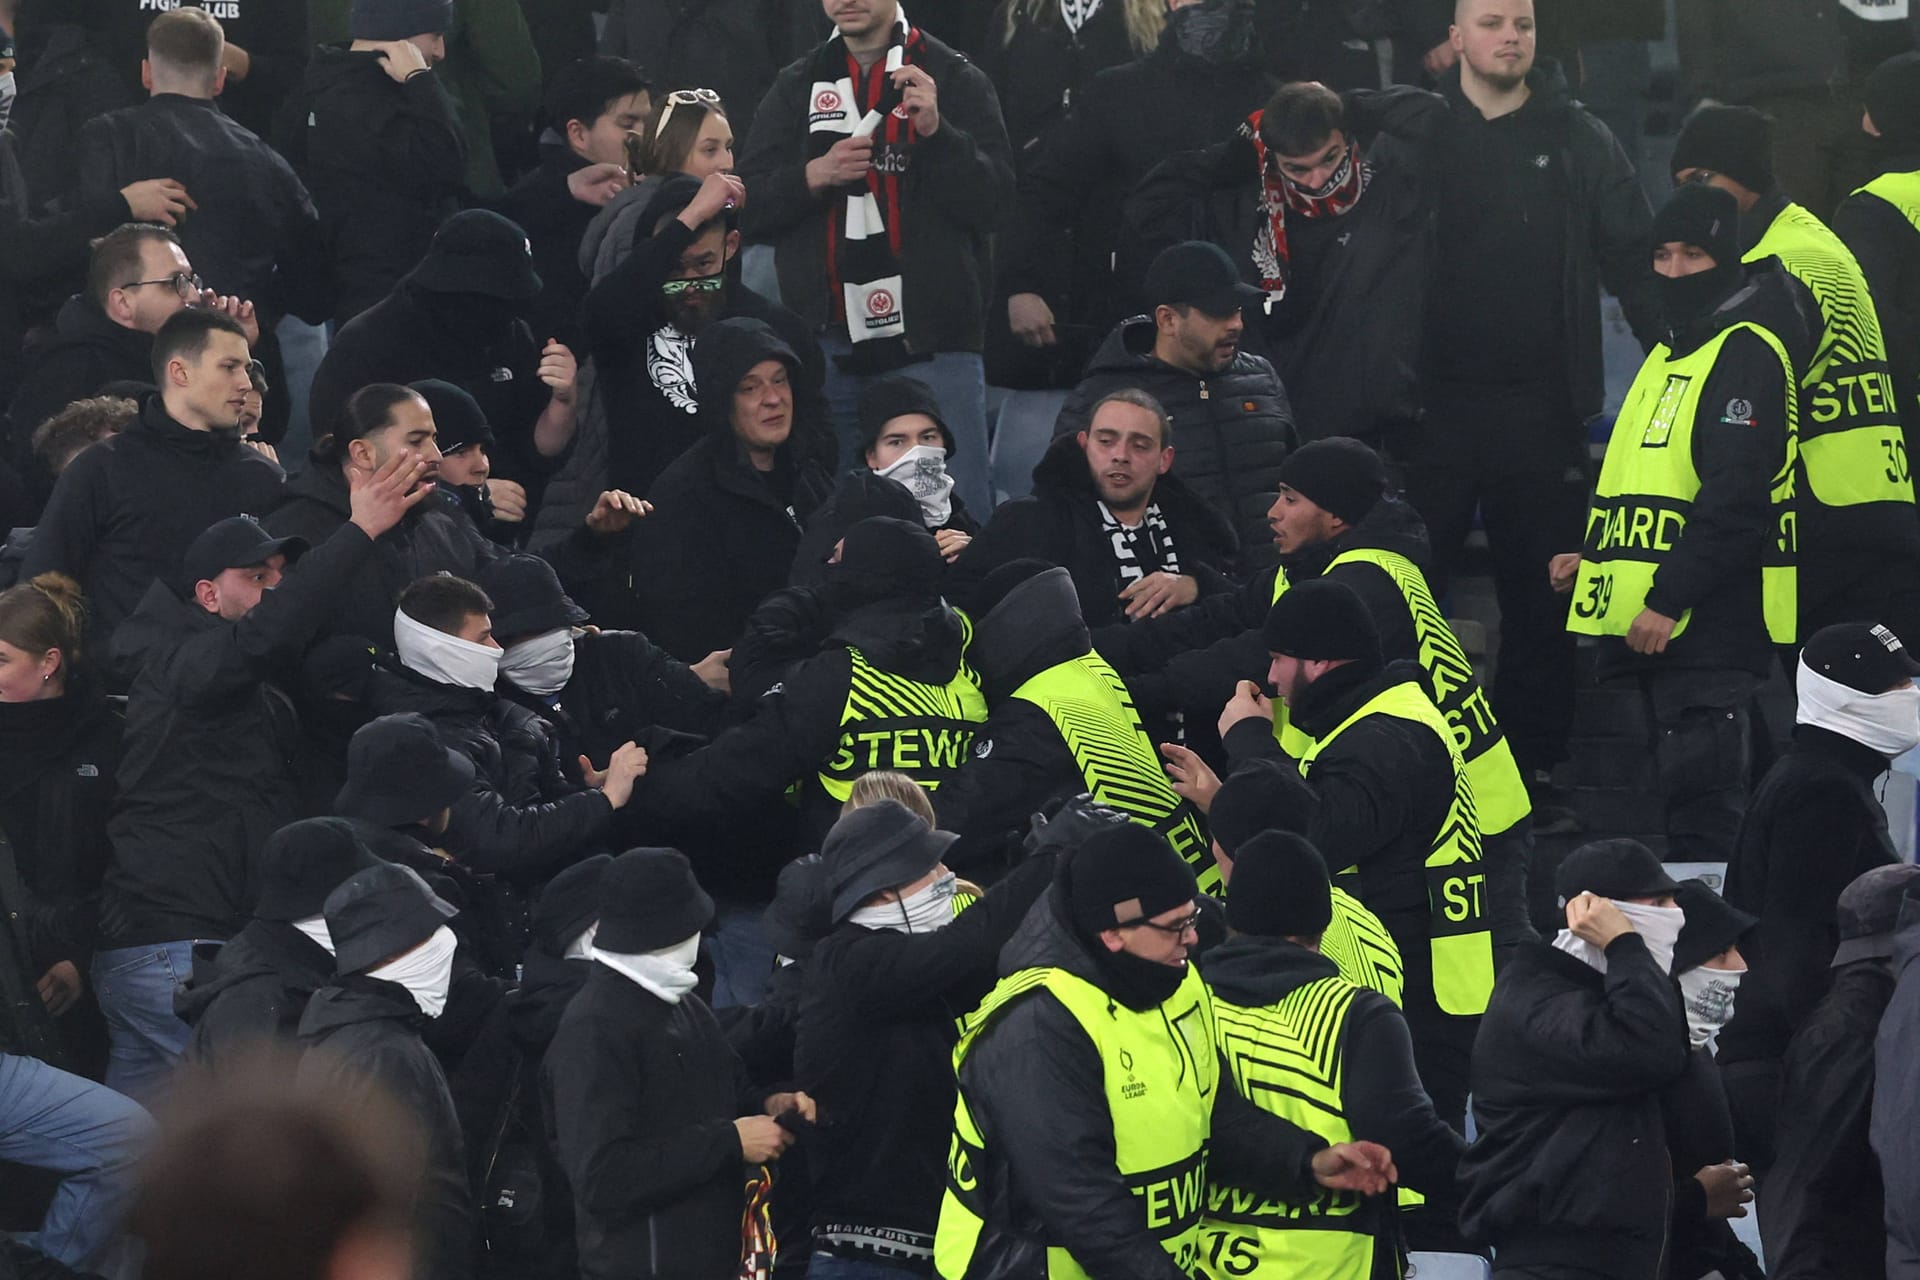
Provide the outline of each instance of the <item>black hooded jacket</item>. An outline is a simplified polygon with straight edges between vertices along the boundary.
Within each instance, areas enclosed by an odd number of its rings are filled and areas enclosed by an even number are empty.
[[[964,599],[969,587],[1009,560],[1032,558],[1066,568],[1073,579],[1083,617],[1090,629],[1127,622],[1119,592],[1129,584],[1121,578],[1085,454],[1073,433],[1057,436],[1033,472],[1033,493],[997,507],[988,524],[956,561],[951,575],[953,593]],[[1196,495],[1175,471],[1158,477],[1150,498],[1164,520],[1182,575],[1196,579],[1202,598],[1231,592],[1235,585],[1229,578],[1239,554],[1240,542],[1225,515]]]
[[[1290,267],[1286,294],[1264,315],[1247,312],[1244,349],[1271,359],[1287,390],[1303,441],[1346,434],[1378,447],[1418,425],[1423,314],[1434,249],[1433,202],[1434,139],[1447,122],[1447,105],[1438,95],[1407,86],[1380,91],[1356,90],[1343,94],[1350,136],[1372,176],[1358,204],[1343,215],[1316,219],[1295,215],[1286,222]],[[1235,261],[1246,284],[1262,284],[1251,250],[1262,226],[1260,169],[1252,140],[1243,126],[1238,135],[1200,151],[1171,157],[1144,178],[1128,197],[1116,269],[1134,302],[1150,308],[1156,300],[1144,296],[1144,278],[1154,256],[1174,243],[1198,238],[1220,246]]]
[[[117,639],[117,653],[139,672],[129,697],[117,805],[107,827],[114,849],[101,898],[101,949],[191,939],[224,940],[246,924],[257,892],[251,865],[270,834],[302,815],[293,761],[300,730],[291,700],[278,684],[320,630],[343,586],[369,562],[373,543],[354,525],[300,558],[280,585],[237,622],[227,622],[178,596],[167,581],[155,581]]]
[[[673,327],[661,290],[696,236],[677,216],[700,187],[693,178],[675,174],[662,183],[639,216],[633,249],[619,265],[594,282],[585,302],[585,326],[605,407],[607,427],[607,485],[646,497],[662,472],[703,434],[690,356],[691,340]],[[801,360],[794,387],[794,432],[825,465],[832,466],[833,441],[824,394],[825,360],[810,329],[797,315],[741,284],[729,262],[722,304],[715,319],[750,318],[766,322]],[[669,219],[657,233],[651,229],[663,219]]]
[[[1573,956],[1537,942],[1519,947],[1496,985],[1473,1049],[1471,1072],[1476,1139],[1461,1161],[1461,1226],[1470,1239],[1497,1247],[1505,1264],[1538,1268],[1541,1275],[1592,1274],[1627,1280],[1662,1280],[1672,1183],[1660,1094],[1684,1072],[1688,1058],[1686,1021],[1674,983],[1652,958],[1639,934],[1628,932],[1610,942],[1605,975]]]
[[[296,130],[289,151],[309,186],[331,248],[335,301],[333,319],[343,323],[378,302],[424,255],[441,220],[453,212],[464,181],[466,147],[451,100],[434,73],[418,74],[399,85],[387,74],[377,53],[321,45],[308,64],[298,117],[306,127]]]
[[[22,568],[22,581],[47,571],[65,572],[81,582],[89,608],[89,640],[95,654],[107,654],[108,642],[158,579],[171,586],[186,549],[201,532],[220,519],[239,514],[263,515],[277,504],[284,487],[279,466],[240,442],[235,431],[193,431],[169,417],[158,395],[148,398],[139,417],[125,431],[81,451],[58,480]],[[114,674],[129,681],[135,673],[115,660]]]
[[[324,948],[288,923],[253,919],[223,947],[195,947],[191,978],[174,993],[175,1015],[194,1028],[187,1055],[198,1064],[217,1068],[261,1042],[292,1043],[310,996],[333,980],[334,959]]]
[[[1047,1246],[1067,1248],[1088,1275],[1174,1280],[1187,1274],[1145,1229],[1140,1202],[1118,1174],[1110,1107],[1099,1053],[1073,1015],[1043,988],[1037,988],[1004,1010],[979,1036],[959,1068],[958,1078],[986,1144],[988,1168],[981,1173],[982,1186],[994,1188],[975,1257],[978,1274],[1000,1280],[1040,1273]],[[1208,1176],[1279,1198],[1303,1198],[1313,1185],[1309,1162],[1325,1141],[1251,1105],[1235,1089],[1231,1072],[1222,1069],[1212,1102]],[[1031,908],[999,959],[1002,976],[1035,967],[1059,968],[1106,991],[1112,987],[1069,923],[1058,880]]]
[[[1160,402],[1172,420],[1171,442],[1184,483],[1231,524],[1250,563],[1266,564],[1272,559],[1264,518],[1276,495],[1279,467],[1297,443],[1294,419],[1286,389],[1270,362],[1243,349],[1220,374],[1201,378],[1161,361],[1153,354],[1156,334],[1151,316],[1137,316],[1118,325],[1107,336],[1055,422],[1056,436],[1085,429],[1096,403],[1107,394],[1125,388],[1143,389]]]
[[[424,1143],[424,1165],[411,1210],[416,1264],[412,1274],[420,1280],[463,1280],[471,1274],[473,1238],[472,1212],[462,1135],[442,1065],[420,1037],[427,1020],[406,988],[362,974],[337,979],[314,995],[300,1021],[299,1036],[304,1048],[298,1076],[346,1108],[380,1091],[417,1124]]]
[[[772,471],[757,471],[731,425],[732,395],[707,396],[698,413],[704,435],[664,470],[647,493],[655,512],[632,527],[621,572],[593,611],[603,625],[641,630],[673,656],[690,663],[731,644],[760,601],[785,583],[803,530],[832,489],[829,473],[810,456],[810,443],[792,435],[776,450]],[[695,368],[711,386],[731,388],[760,362],[780,358],[781,338],[762,322],[742,320],[709,326],[696,346]]]
[[[35,428],[73,401],[94,395],[113,382],[151,385],[154,378],[151,365],[152,335],[113,323],[93,300],[76,293],[59,308],[51,334],[27,346],[19,382],[8,407],[10,456],[23,475],[35,476],[41,485],[51,484],[32,455],[31,440]]]

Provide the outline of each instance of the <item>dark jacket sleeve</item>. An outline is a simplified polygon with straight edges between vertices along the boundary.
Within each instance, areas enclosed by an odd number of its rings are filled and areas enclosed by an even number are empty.
[[[1766,849],[1764,896],[1749,908],[1762,919],[1755,973],[1787,1027],[1801,1027],[1827,990],[1838,936],[1832,906],[1855,876],[1884,857],[1872,832],[1865,830],[1859,799],[1831,785],[1795,788],[1794,803],[1775,806],[1764,836]]]
[[[1683,1009],[1673,982],[1654,962],[1639,934],[1630,932],[1615,938],[1606,949],[1608,967],[1604,980],[1604,1000],[1596,1004],[1584,999],[1543,1000],[1526,1019],[1530,1066],[1529,1100],[1540,1107],[1567,1107],[1606,1103],[1664,1088],[1686,1068],[1688,1037]]]
[[[1731,570],[1756,564],[1773,520],[1769,485],[1785,459],[1786,373],[1778,356],[1755,334],[1742,329],[1728,336],[1702,391],[1692,435],[1694,460],[1701,482],[1683,533],[1655,574],[1646,605],[1673,619],[1725,586]],[[1724,421],[1735,400],[1751,406],[1752,425]]]
[[[42,218],[9,220],[0,229],[0,279],[18,283],[69,275],[77,279],[84,273],[91,240],[132,219],[131,208],[116,188],[108,188],[90,195],[83,195],[75,208]]]
[[[754,240],[770,239],[812,216],[821,200],[808,189],[804,170],[809,158],[806,125],[807,65],[797,62],[781,70],[755,114],[753,126],[738,164],[738,173],[749,189],[750,197],[741,211],[741,231]]]
[[[387,117],[384,134],[376,144],[382,152],[398,161],[406,172],[413,173],[417,190],[457,190],[464,185],[466,146],[451,99],[433,73],[413,75],[400,86],[399,109]]]
[[[1204,649],[1222,641],[1236,641],[1243,632],[1259,629],[1270,609],[1275,571],[1259,573],[1252,581],[1230,593],[1205,596],[1193,605],[1159,617],[1096,629],[1093,636],[1096,650],[1124,676],[1160,671],[1181,655]]]
[[[635,710],[626,727],[629,731],[653,724],[688,733],[713,735],[726,711],[727,695],[709,686],[686,664],[668,654],[639,632],[604,632],[589,643],[608,650],[609,666],[626,685],[629,694],[624,700]]]
[[[1647,248],[1652,218],[1651,208],[1634,166],[1616,138],[1601,123],[1581,110],[1574,113],[1573,128],[1585,128],[1592,135],[1585,140],[1585,152],[1598,171],[1592,175],[1591,251],[1598,265],[1601,282],[1620,302],[1626,318],[1643,349],[1650,350],[1660,338],[1660,313]]]
[[[991,868],[1006,850],[1007,844],[1025,834],[1032,815],[1055,794],[1074,794],[1085,789],[1073,758],[1045,713],[1028,703],[1010,699],[997,708],[976,735],[972,757],[932,795],[939,828],[962,836],[947,855],[947,865],[965,874],[976,868]]]
[[[1444,97],[1437,93],[1410,86],[1395,86],[1381,90],[1352,89],[1341,95],[1351,132],[1363,136],[1385,134],[1423,145],[1414,152],[1418,154],[1442,133],[1450,119],[1450,110]]]
[[[1083,96],[1075,107],[1043,135],[1038,150],[1021,175],[1006,237],[1005,276],[1009,293],[1040,292],[1049,275],[1052,260],[1068,249],[1061,229],[1077,226],[1087,191],[1095,188],[1116,162],[1110,144],[1116,132],[1102,120],[1095,104]]]
[[[1329,1145],[1325,1140],[1276,1115],[1256,1107],[1239,1093],[1230,1075],[1220,1073],[1212,1114],[1212,1134],[1209,1155],[1209,1175],[1217,1173],[1221,1180],[1283,1200],[1303,1200],[1316,1185],[1311,1168],[1312,1156]]]
[[[971,63],[957,58],[950,68],[944,69],[937,83],[940,123],[937,133],[919,140],[906,182],[958,226],[979,235],[991,234],[1000,224],[1015,194],[1011,151],[996,95],[986,75]]]
[[[520,882],[536,882],[558,871],[570,858],[583,853],[610,828],[614,810],[601,791],[587,790],[525,805],[511,804],[480,774],[467,794],[453,804],[445,842],[462,864],[478,872],[503,875]]]
[[[633,1218],[704,1183],[729,1165],[742,1163],[742,1152],[737,1129],[731,1119],[699,1119],[667,1132],[644,1135],[647,1087],[631,1042],[631,1032],[600,1018],[583,1018],[570,1025],[548,1050],[545,1068],[551,1090],[559,1159],[579,1204],[599,1218]]]
[[[1041,496],[1031,496],[1002,503],[957,559],[946,576],[945,595],[964,604],[983,579],[996,568],[1015,559],[1034,558],[1058,565],[1065,564],[1072,552],[1070,535],[1063,538],[1065,520],[1061,506]]]
[[[1392,1153],[1402,1183],[1430,1197],[1450,1198],[1465,1140],[1439,1118],[1417,1074],[1409,1031],[1400,1010],[1380,994],[1364,990],[1357,995],[1349,1013],[1342,1094],[1348,1103],[1348,1121],[1355,1139],[1378,1142]]]
[[[1084,1271],[1103,1280],[1184,1280],[1185,1274],[1145,1227],[1138,1204],[1117,1168],[1117,1155],[1098,1053],[1070,1013],[1044,990],[1021,1000],[982,1035],[962,1064],[960,1076],[970,1107],[990,1150],[1004,1156],[1023,1209],[1039,1218],[1048,1244],[1067,1249]]]
[[[115,506],[111,488],[111,469],[116,455],[111,448],[88,448],[74,458],[57,481],[28,548],[21,569],[21,582],[45,572],[61,572],[84,582],[100,539]],[[31,423],[18,416],[23,406],[15,399],[15,443],[23,453],[36,422]]]

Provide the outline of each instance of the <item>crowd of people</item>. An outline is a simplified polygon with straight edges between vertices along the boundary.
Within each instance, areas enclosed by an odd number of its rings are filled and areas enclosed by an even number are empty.
[[[944,1280],[1483,1274],[1526,1280],[1918,1277],[1920,882],[1880,799],[1891,766],[1920,742],[1920,525],[1906,435],[1920,407],[1920,15],[1835,0],[1677,0],[1681,107],[1666,173],[1647,172],[1642,74],[1668,7],[1639,0],[998,0],[417,0],[0,0],[0,834],[0,1276]],[[1648,772],[1663,837],[1622,839],[1572,804],[1574,693],[1585,669],[1639,707]],[[1489,680],[1448,617],[1474,531],[1483,530],[1500,616]],[[1645,352],[1617,415],[1604,417],[1606,296]],[[1031,475],[1007,486],[1026,392],[1049,407]],[[1774,742],[1757,696],[1783,674],[1796,702],[1791,738]],[[1764,1262],[1732,1229],[1756,1205]]]

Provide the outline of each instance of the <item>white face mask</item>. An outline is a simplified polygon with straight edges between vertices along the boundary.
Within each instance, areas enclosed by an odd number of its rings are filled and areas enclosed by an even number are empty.
[[[405,986],[427,1018],[438,1018],[446,1007],[457,941],[450,928],[442,925],[424,944],[384,966],[369,971],[369,976]]]
[[[936,931],[951,923],[953,916],[952,906],[957,878],[956,873],[948,871],[917,892],[883,904],[859,908],[848,916],[850,922],[871,929],[887,929],[908,933],[927,933]]]
[[[5,128],[9,122],[11,110],[16,96],[16,80],[14,72],[10,71],[0,76],[0,128]]]
[[[584,959],[591,959],[594,940],[597,934],[598,920],[590,925],[566,947],[562,958],[567,960]]]
[[[329,927],[323,915],[316,915],[305,919],[293,921],[292,926],[322,948],[330,955],[335,954],[335,948],[331,939]]]
[[[427,626],[396,609],[394,620],[396,648],[403,665],[435,682],[491,692],[498,678],[502,651],[495,647],[470,642]]]
[[[668,1004],[676,1004],[698,984],[693,966],[698,958],[700,935],[696,933],[687,939],[666,948],[644,953],[613,953],[594,947],[591,951],[591,958],[626,977]]]
[[[1616,900],[1611,900],[1640,936],[1656,964],[1663,973],[1670,972],[1675,946],[1685,919],[1684,911],[1677,907],[1657,907]],[[1608,968],[1605,952],[1573,934],[1570,930],[1562,929],[1553,943],[1554,948],[1567,952],[1604,974]]]
[[[1682,973],[1678,978],[1684,1002],[1691,1043],[1695,1049],[1704,1046],[1724,1028],[1733,1014],[1736,994],[1746,970],[1723,970],[1700,966]]]
[[[956,482],[946,469],[946,450],[940,446],[916,445],[908,450],[887,467],[877,470],[877,474],[902,484],[913,494],[921,507],[923,521],[930,529],[944,525],[951,516],[951,494]]]
[[[1892,760],[1920,745],[1920,688],[1908,687],[1873,695],[1851,688],[1810,669],[1802,658],[1798,668],[1797,683],[1798,706],[1796,722],[1811,725],[1845,736]]]
[[[521,689],[542,697],[553,697],[565,687],[573,672],[575,664],[575,644],[571,628],[563,628],[518,641],[502,650],[498,666],[499,674]]]

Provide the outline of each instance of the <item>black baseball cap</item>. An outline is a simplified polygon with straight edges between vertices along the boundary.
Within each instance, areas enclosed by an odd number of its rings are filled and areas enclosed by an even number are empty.
[[[1864,959],[1890,958],[1894,934],[1905,899],[1920,892],[1920,867],[1903,863],[1876,867],[1855,878],[1838,896],[1836,914],[1838,945],[1831,965],[1836,967]]]
[[[290,562],[307,549],[305,540],[294,536],[274,538],[252,515],[235,515],[216,522],[194,539],[182,558],[182,594],[190,593],[197,582],[214,580],[224,570],[262,565],[275,555],[285,554]]]
[[[1878,623],[1839,623],[1821,629],[1806,641],[1800,658],[1809,670],[1863,693],[1879,695],[1920,674],[1920,666],[1890,629]]]
[[[1673,895],[1678,887],[1656,855],[1642,843],[1628,838],[1615,838],[1591,842],[1576,849],[1561,862],[1556,879],[1557,894],[1564,902],[1585,891],[1614,900]]]
[[[1220,247],[1205,241],[1182,241],[1163,250],[1150,265],[1145,282],[1147,301],[1152,305],[1190,305],[1212,318],[1225,318],[1244,308],[1264,303],[1266,292],[1243,281],[1232,259]]]

